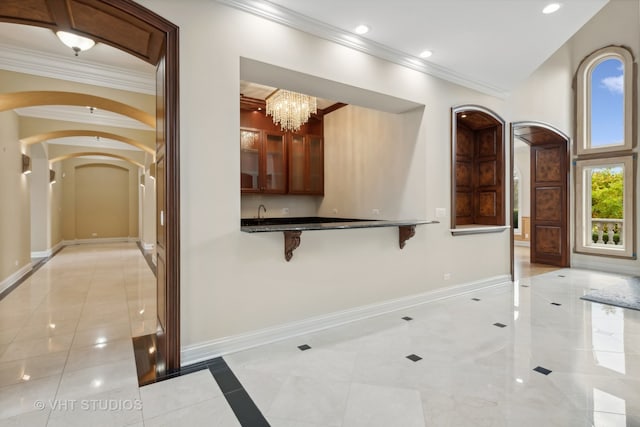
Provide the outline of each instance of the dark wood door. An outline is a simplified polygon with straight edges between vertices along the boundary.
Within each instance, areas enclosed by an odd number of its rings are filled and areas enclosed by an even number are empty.
[[[549,144],[531,145],[531,262],[564,267],[569,266],[568,220],[567,216],[568,178],[567,149],[566,141]]]
[[[497,127],[493,127],[476,131],[477,135],[475,169],[475,185],[476,189],[475,194],[474,213],[475,223],[486,225],[503,225],[503,202],[502,191],[503,193],[502,176],[503,152],[502,147],[501,130]]]

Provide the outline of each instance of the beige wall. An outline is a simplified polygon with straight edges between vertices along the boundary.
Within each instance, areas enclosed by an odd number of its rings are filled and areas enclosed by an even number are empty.
[[[434,78],[207,0],[188,1],[148,0],[143,4],[180,27],[181,217],[181,345],[195,346],[244,333],[441,288],[506,275],[509,271],[509,233],[452,238],[447,217],[438,225],[420,226],[403,251],[398,248],[397,228],[305,232],[291,262],[284,261],[282,233],[247,234],[240,231],[241,197],[238,188],[240,162],[238,144],[239,115],[238,102],[242,60],[247,58],[351,87],[354,92],[396,97],[424,107],[424,114],[408,115],[414,126],[411,135],[405,135],[400,151],[413,156],[398,160],[400,180],[405,186],[396,190],[401,194],[385,195],[380,202],[394,199],[394,206],[378,206],[384,212],[395,210],[398,216],[433,220],[436,207],[450,207],[450,107],[461,104],[480,104],[504,114],[503,101]],[[330,99],[327,87],[304,79],[288,79],[289,89],[304,91]],[[383,105],[359,105],[384,112]],[[376,104],[376,98],[365,95],[362,101]],[[257,83],[274,83],[279,76],[269,75],[270,80]],[[444,273],[451,273],[451,280],[444,281]],[[332,92],[340,97],[346,92]]]
[[[129,211],[128,170],[117,166],[107,165],[84,165],[76,167],[75,173],[76,195],[75,201],[76,223],[76,238],[80,239],[99,238],[126,237],[129,233]]]
[[[117,161],[75,158],[62,161],[61,174],[58,183],[62,184],[62,233],[64,241],[71,241],[79,239],[138,237],[138,168],[125,162]]]
[[[57,182],[49,186],[50,214],[50,239],[51,249],[55,248],[62,243],[63,239],[62,230],[62,221],[63,217],[62,206],[62,166],[60,163],[56,163],[50,166],[55,171]]]
[[[23,175],[21,168],[22,161],[21,156],[22,152],[29,154],[26,148],[22,148],[18,140],[18,116],[12,111],[7,112],[0,112],[0,275],[0,291],[9,285],[19,272],[23,272],[31,265],[30,252],[30,183],[28,175]]]
[[[393,114],[350,105],[326,115],[324,120],[325,158],[327,172],[325,178],[325,196],[320,206],[320,216],[339,216],[370,219],[406,219],[414,217],[418,213],[409,211],[404,201],[407,193],[414,195],[420,205],[424,205],[426,181],[420,183],[417,188],[412,188],[408,185],[407,178],[411,171],[411,164],[416,143],[416,135],[419,128],[424,110],[420,109],[403,114]]]

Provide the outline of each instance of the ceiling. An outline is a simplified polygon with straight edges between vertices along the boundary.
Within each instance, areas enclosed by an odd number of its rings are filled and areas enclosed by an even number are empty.
[[[609,0],[557,0],[562,6],[556,13],[545,15],[540,11],[553,0],[397,0],[393,1],[367,0],[217,0],[222,3],[400,64],[492,95],[505,96],[532,73],[606,4]],[[356,36],[353,29],[362,23],[370,27],[370,31],[362,36]],[[418,54],[427,49],[434,53],[427,59],[421,59]]]
[[[493,95],[505,96],[525,79],[606,4],[608,0],[560,0],[562,7],[553,15],[542,15],[541,10],[550,0],[398,0],[394,1],[364,0],[217,0],[223,3],[396,63]],[[60,43],[51,30],[37,27],[0,23],[0,68],[15,71],[148,94],[155,94],[155,71],[153,66],[131,55],[101,43],[78,57]],[[34,117],[59,118],[67,115],[76,119],[83,113],[67,107],[55,106],[25,109],[17,113]],[[106,112],[89,116],[94,124],[129,127],[132,123],[118,122],[122,117]],[[268,86],[256,86],[244,81],[240,90],[245,96],[263,98],[275,88]],[[372,29],[366,35],[356,36],[353,31],[356,26],[364,23]],[[427,59],[418,58],[419,53],[426,49],[433,50],[433,55]],[[334,101],[320,99],[320,103],[330,104]]]

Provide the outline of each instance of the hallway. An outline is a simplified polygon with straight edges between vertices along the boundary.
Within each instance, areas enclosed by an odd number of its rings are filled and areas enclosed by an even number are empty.
[[[61,402],[83,399],[90,397],[100,399],[140,399],[131,337],[153,333],[156,328],[155,277],[135,243],[110,243],[112,244],[67,246],[0,302],[0,425],[4,425],[2,420],[19,414],[30,413],[20,420],[27,425],[46,425],[49,414],[48,410],[34,412],[34,401],[40,400],[48,404],[55,399]],[[73,420],[73,411],[52,411],[48,425],[71,425]],[[122,413],[134,421],[141,421],[140,411]],[[114,424],[123,424],[124,419],[117,419]]]
[[[64,249],[0,302],[0,426],[234,426],[242,426],[321,427],[502,426],[615,427],[640,426],[640,312],[583,301],[578,298],[591,289],[598,289],[627,280],[624,276],[576,269],[553,270],[519,280],[514,284],[500,285],[231,354],[223,357],[234,372],[222,379],[211,367],[139,388],[131,338],[155,331],[155,279],[135,243],[71,246]],[[237,416],[245,411],[247,400],[254,402],[262,415],[253,418]],[[237,394],[246,392],[250,398],[238,403]]]

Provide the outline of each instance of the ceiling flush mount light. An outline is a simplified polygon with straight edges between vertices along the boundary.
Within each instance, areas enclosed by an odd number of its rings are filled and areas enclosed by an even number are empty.
[[[317,100],[315,97],[285,90],[279,89],[266,98],[266,114],[271,115],[275,124],[280,125],[282,131],[298,131],[302,125],[307,122],[310,116],[317,113]]]
[[[561,6],[559,3],[551,3],[544,7],[544,8],[542,11],[543,14],[551,14],[559,10]]]
[[[426,59],[427,58],[431,57],[433,54],[434,53],[430,50],[424,50],[419,54],[420,58]]]
[[[370,27],[366,25],[362,24],[360,25],[358,25],[354,30],[355,33],[359,35],[363,35],[369,32],[370,31]]]
[[[78,56],[79,52],[88,50],[95,45],[95,42],[91,39],[84,37],[71,33],[63,31],[57,31],[56,34],[57,36],[62,42],[64,44],[73,50],[76,56]]]

